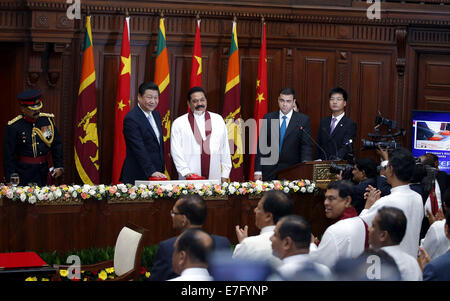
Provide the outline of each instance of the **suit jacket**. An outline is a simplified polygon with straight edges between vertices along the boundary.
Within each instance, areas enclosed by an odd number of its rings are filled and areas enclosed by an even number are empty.
[[[450,281],[450,251],[447,251],[446,253],[430,262],[424,267],[423,278],[424,281]]]
[[[160,134],[159,144],[156,134],[142,110],[137,105],[125,116],[123,124],[123,132],[126,145],[126,157],[122,168],[121,177],[121,182],[134,184],[135,180],[146,180],[156,171],[164,173],[164,147],[162,126],[160,114],[156,111],[151,111]]]
[[[176,236],[163,241],[159,244],[157,252],[154,260],[153,265],[150,276],[150,281],[164,281],[178,277],[179,275],[175,273],[172,268],[172,256],[174,249],[174,244],[177,238]],[[220,250],[225,249],[230,250],[231,246],[230,241],[226,237],[214,235],[211,235],[215,243],[215,250]]]
[[[352,194],[352,204],[355,209],[359,215],[364,208],[365,206],[366,201],[364,198],[364,193],[366,192],[366,188],[370,185],[374,187],[376,187],[376,179],[374,178],[367,178],[367,179],[361,182],[356,185]]]
[[[353,158],[354,151],[353,148],[353,143],[349,145],[346,145],[350,139],[354,142],[356,134],[356,123],[345,115],[344,115],[336,126],[333,132],[329,134],[331,129],[330,126],[332,117],[330,116],[321,119],[317,139],[317,144],[326,152],[324,153],[320,148],[316,148],[314,159],[331,160],[336,160],[337,158],[345,160]]]
[[[261,150],[258,142],[258,151],[255,157],[255,171],[262,171],[262,176],[264,181],[272,180],[277,178],[276,173],[280,170],[291,166],[301,162],[312,160],[312,146],[310,120],[307,115],[293,111],[293,112],[284,136],[282,148],[276,163],[271,165],[263,165],[261,161],[262,157],[267,159],[271,155],[273,156],[272,152],[268,154],[262,154]],[[267,145],[273,146],[276,145],[276,151],[279,151],[279,139],[280,124],[279,119],[280,111],[264,114],[264,118],[267,122],[263,123],[260,130],[259,139],[261,142],[261,137],[266,137]],[[271,134],[272,120],[276,120],[277,131],[276,142],[271,142]]]

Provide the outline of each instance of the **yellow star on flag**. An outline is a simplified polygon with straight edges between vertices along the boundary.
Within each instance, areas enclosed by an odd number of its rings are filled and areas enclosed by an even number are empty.
[[[202,71],[202,58],[197,56],[194,56],[197,61],[199,65],[199,66],[198,70],[197,75],[200,75]]]
[[[257,87],[261,86],[260,85],[260,80],[257,80]]]
[[[121,60],[123,64],[123,69],[122,67],[121,75],[127,74],[127,73],[131,75],[131,55],[129,55],[128,58],[121,56]]]
[[[122,111],[123,111],[123,108],[126,107],[126,104],[123,103],[123,100],[121,100],[118,104],[118,109]]]
[[[263,93],[259,94],[258,93],[257,99],[259,102],[260,104],[261,102],[261,101],[265,100],[264,95]]]

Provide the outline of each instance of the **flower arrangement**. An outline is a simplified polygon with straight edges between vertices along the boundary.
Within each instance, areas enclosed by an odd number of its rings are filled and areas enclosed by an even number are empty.
[[[49,201],[68,201],[81,202],[88,199],[98,200],[120,198],[131,200],[137,200],[142,199],[149,200],[161,198],[177,198],[183,195],[192,194],[196,194],[207,197],[241,195],[257,195],[270,190],[278,190],[288,193],[313,193],[318,189],[314,182],[309,180],[281,181],[276,180],[267,182],[260,181],[252,182],[235,182],[210,185],[193,183],[185,183],[178,185],[167,184],[149,185],[144,185],[134,186],[130,184],[106,185],[79,185],[43,186],[45,187],[31,186],[16,187],[1,185],[1,197],[15,201],[32,204]]]

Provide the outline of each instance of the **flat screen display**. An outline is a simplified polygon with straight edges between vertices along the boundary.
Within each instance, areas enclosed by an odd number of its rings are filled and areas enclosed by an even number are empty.
[[[412,153],[414,157],[418,157],[427,153],[432,153],[439,157],[439,169],[448,173],[450,173],[450,112],[434,111],[414,110],[413,113],[412,124],[413,128],[412,147]]]

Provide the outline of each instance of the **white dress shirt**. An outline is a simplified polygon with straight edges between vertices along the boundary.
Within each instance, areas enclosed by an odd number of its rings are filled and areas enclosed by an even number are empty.
[[[345,112],[344,112],[339,115],[335,117],[333,115],[331,116],[330,127],[331,128],[333,118],[336,118],[335,127],[336,128],[342,118],[345,116]]]
[[[157,126],[152,113],[150,111],[150,114],[144,111],[138,103],[138,107],[141,109],[145,116],[147,120],[149,120],[151,126],[154,131],[158,141],[159,144],[160,142],[160,133]]]
[[[421,226],[424,215],[422,197],[417,193],[410,189],[409,185],[402,185],[391,189],[391,193],[381,198],[375,202],[370,209],[365,209],[360,213],[360,217],[368,224],[369,228],[379,209],[385,206],[394,207],[403,211],[407,219],[407,226],[405,235],[400,244],[400,248],[413,257],[416,258],[418,254],[418,250]]]
[[[273,255],[272,250],[272,243],[270,238],[274,233],[275,225],[262,228],[260,234],[256,236],[251,236],[244,239],[241,243],[237,244],[234,250],[232,258],[238,259],[258,261],[268,261],[275,266],[279,266],[281,264],[281,260]]]
[[[201,147],[196,141],[188,119],[188,114],[184,114],[176,119],[173,123],[171,131],[171,145],[170,149],[171,155],[179,175],[179,179],[185,179],[185,176],[190,173],[201,175]],[[210,164],[209,179],[215,179],[228,178],[232,167],[229,144],[228,139],[227,128],[222,117],[215,113],[209,112],[211,119],[210,152]],[[206,139],[205,132],[205,113],[199,116],[194,114],[196,122],[203,139]]]
[[[180,276],[172,279],[167,280],[169,281],[212,281],[213,279],[206,268],[188,268],[184,270],[183,270]]]
[[[403,281],[422,281],[423,277],[422,276],[422,272],[418,263],[417,257],[413,257],[408,254],[402,250],[399,245],[394,245],[392,246],[388,246],[380,248],[387,253],[393,258],[396,263],[401,275]]]
[[[445,227],[446,219],[437,221],[432,224],[428,230],[425,236],[421,241],[421,245],[428,253],[432,260],[442,255],[447,252],[450,248],[450,241],[445,234]]]
[[[324,279],[329,279],[331,275],[330,269],[325,265],[314,262],[309,254],[300,254],[286,257],[282,260],[282,264],[277,269],[278,273],[286,280],[295,280],[296,275],[298,271],[300,271],[305,268],[309,265],[312,265],[319,275]],[[308,275],[304,275],[304,278],[307,279]],[[298,276],[303,277],[302,274]]]
[[[280,129],[283,121],[283,116],[284,116],[288,117],[286,119],[286,130],[288,126],[293,114],[293,110],[292,110],[288,113],[285,115],[283,114],[281,110],[279,112],[279,118],[280,124],[279,122],[280,127]]]
[[[354,217],[341,220],[332,225],[327,228],[318,247],[315,243],[310,243],[310,255],[313,260],[332,268],[338,259],[343,258],[356,258],[364,251],[365,247],[366,229],[362,220],[358,217]]]

